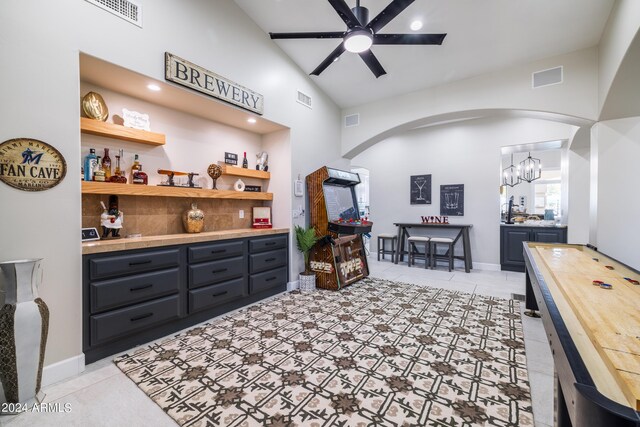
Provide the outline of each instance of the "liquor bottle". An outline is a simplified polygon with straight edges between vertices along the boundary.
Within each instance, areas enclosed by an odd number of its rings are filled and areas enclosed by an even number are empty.
[[[119,154],[115,156],[116,158],[116,165],[114,173],[110,178],[110,182],[127,184],[127,179],[121,168],[120,162],[122,154],[122,149]]]
[[[95,152],[95,149],[91,148],[90,153],[86,156],[84,166],[84,181],[93,181],[93,174],[97,160]]]
[[[99,156],[98,155],[97,160],[96,167],[94,171],[94,181],[99,182],[105,182],[105,173],[103,169],[101,157]]]
[[[140,164],[138,158],[138,154],[135,154],[134,158],[134,162],[132,166],[131,167],[131,181],[133,184],[134,174],[139,168]]]
[[[111,166],[112,166],[110,157],[109,156],[109,150],[108,148],[104,148],[104,155],[102,159],[102,169],[104,172],[106,181],[109,181],[112,174],[111,171]]]
[[[148,177],[146,173],[142,171],[142,167],[140,163],[139,165],[138,163],[137,168],[138,169],[133,172],[132,184],[138,184],[147,185],[148,183]]]
[[[248,168],[248,161],[246,156],[246,152],[244,152],[244,155],[242,164],[242,168]]]

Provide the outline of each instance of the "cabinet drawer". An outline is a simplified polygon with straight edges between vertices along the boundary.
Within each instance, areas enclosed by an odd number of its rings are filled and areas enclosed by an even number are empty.
[[[224,242],[216,243],[206,245],[189,247],[188,251],[189,263],[210,261],[242,255],[244,242],[242,241],[228,241]]]
[[[287,282],[287,267],[284,267],[250,276],[250,293],[253,294],[272,288],[276,286],[286,284]]]
[[[171,249],[169,250],[163,250],[99,258],[90,260],[90,279],[97,279],[121,275],[125,275],[177,266],[179,263],[179,249]]]
[[[239,278],[234,280],[189,291],[189,312],[191,313],[216,306],[241,297],[246,295],[246,286],[243,278]]]
[[[278,249],[282,248],[286,248],[287,244],[287,235],[279,235],[275,236],[271,236],[262,238],[251,239],[249,242],[249,249],[251,253],[255,253],[270,250]]]
[[[245,269],[245,257],[237,257],[233,258],[210,262],[189,266],[189,288],[195,288],[213,284],[243,276]]]
[[[279,267],[285,265],[287,262],[287,249],[282,249],[278,250],[256,254],[250,254],[250,272],[251,274]]]
[[[172,269],[149,273],[145,273],[127,277],[90,283],[90,292],[91,312],[94,313],[152,299],[162,296],[178,292],[179,288],[179,268],[172,268]]]
[[[179,295],[174,295],[124,308],[97,315],[90,316],[90,327],[91,345],[95,345],[138,331],[142,330],[161,323],[179,317]]]

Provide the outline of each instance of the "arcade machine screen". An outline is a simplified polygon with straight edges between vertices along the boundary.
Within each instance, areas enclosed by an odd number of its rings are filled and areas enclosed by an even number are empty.
[[[325,185],[324,188],[325,200],[328,218],[329,222],[337,222],[340,220],[347,222],[351,220],[358,220],[359,218],[357,207],[354,200],[352,187],[348,187]]]

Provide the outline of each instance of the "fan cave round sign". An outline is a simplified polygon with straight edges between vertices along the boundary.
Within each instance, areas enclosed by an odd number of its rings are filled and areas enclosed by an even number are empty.
[[[14,188],[25,191],[43,191],[54,187],[63,180],[66,174],[66,161],[59,151],[45,142],[28,138],[17,138],[8,140],[0,144],[0,181]]]

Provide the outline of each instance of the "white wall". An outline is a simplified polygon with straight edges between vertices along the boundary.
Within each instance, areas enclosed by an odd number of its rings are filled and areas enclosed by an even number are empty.
[[[385,232],[396,232],[393,222],[420,222],[421,215],[439,215],[440,185],[449,184],[465,184],[465,215],[461,217],[449,217],[450,223],[473,224],[471,239],[474,265],[491,264],[494,269],[499,262],[499,225],[500,221],[499,192],[501,181],[501,146],[569,138],[573,133],[572,126],[547,121],[528,119],[482,119],[414,130],[390,138],[377,144],[352,159],[354,165],[370,169],[370,191],[371,217],[374,224],[373,236]],[[432,174],[432,205],[411,205],[409,199],[409,187],[410,175]]]
[[[568,207],[567,211],[568,221],[568,243],[583,244],[590,243],[589,235],[590,219],[590,134],[589,129],[580,128],[573,137],[567,152],[568,170]]]
[[[169,51],[265,95],[265,118],[291,128],[291,161],[295,170],[305,175],[323,164],[340,164],[340,111],[314,84],[233,2],[225,0],[195,0],[187,3],[165,0],[144,2],[144,29],[139,28],[84,1],[76,0],[45,1],[37,0],[13,0],[0,2],[0,49],[3,55],[3,65],[0,69],[0,113],[3,119],[0,141],[21,136],[40,139],[54,145],[68,161],[68,177],[54,189],[39,193],[22,192],[0,184],[0,231],[4,243],[0,247],[0,259],[7,260],[30,257],[44,257],[45,278],[41,292],[51,311],[49,338],[45,361],[47,365],[73,357],[81,353],[81,247],[78,235],[81,224],[80,191],[80,166],[81,150],[79,126],[80,107],[79,58],[80,51],[158,80],[164,80],[164,52]],[[315,109],[310,110],[295,101],[297,88],[312,96]],[[189,168],[187,163],[179,168]]]
[[[609,93],[619,72],[620,68],[632,42],[638,33],[640,26],[640,3],[636,0],[617,0],[610,14],[598,47],[598,83],[599,113],[603,110],[608,100]],[[628,89],[634,89],[627,84]]]
[[[356,155],[362,148],[389,137],[398,132],[419,126],[426,119],[442,115],[444,119],[458,112],[472,111],[472,115],[484,116],[483,110],[535,111],[545,113],[556,113],[566,116],[552,119],[580,125],[578,118],[593,120],[597,119],[597,49],[591,48],[556,57],[548,58],[492,73],[370,103],[342,110],[344,115],[360,113],[360,125],[342,129],[342,152],[347,156]],[[564,66],[564,83],[535,89],[531,89],[531,73],[558,66]],[[491,111],[486,114],[496,114]]]
[[[640,159],[640,117],[608,121],[597,123],[598,177],[597,221],[597,246],[600,251],[636,269],[640,269],[640,227],[637,222],[640,215],[640,179],[638,173],[638,159]]]

